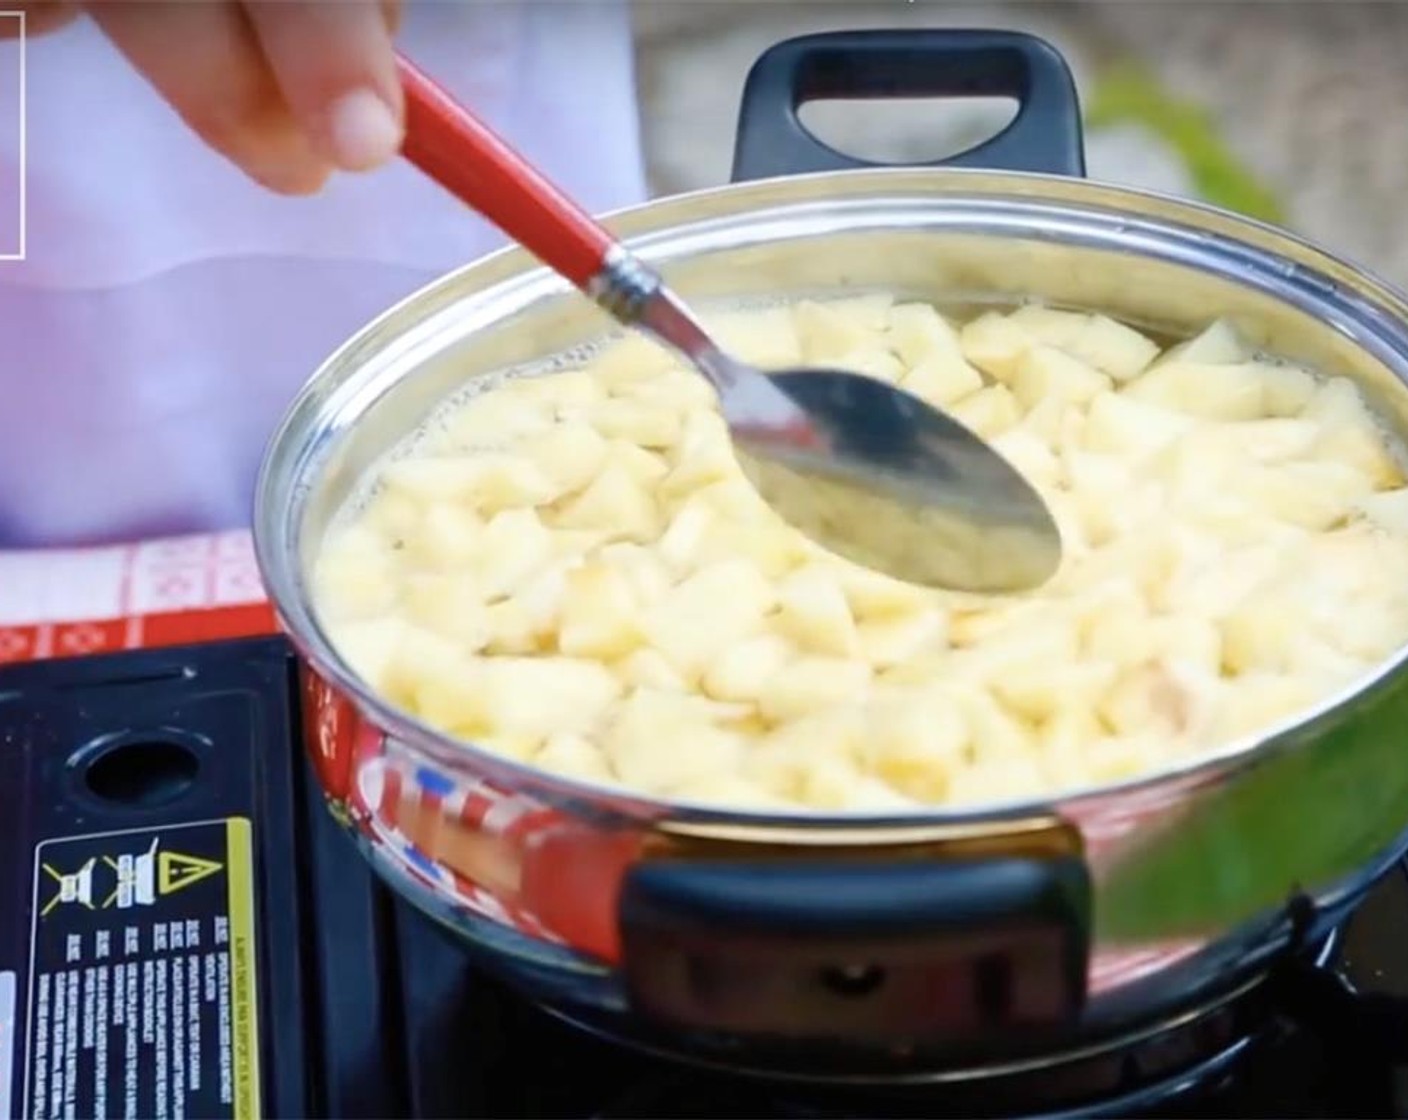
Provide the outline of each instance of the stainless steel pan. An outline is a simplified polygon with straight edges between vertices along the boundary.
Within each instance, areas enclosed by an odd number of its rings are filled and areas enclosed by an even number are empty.
[[[258,559],[281,619],[302,655],[310,758],[332,810],[384,878],[533,996],[593,1028],[701,1060],[815,1079],[915,1079],[975,1076],[1071,1050],[1253,983],[1280,956],[1309,947],[1406,843],[1408,764],[1397,744],[1408,726],[1408,685],[1399,658],[1311,715],[1188,767],[1052,801],[898,817],[755,814],[653,800],[572,783],[439,735],[371,694],[333,651],[309,607],[307,570],[327,523],[365,468],[465,380],[561,350],[605,331],[602,315],[521,251],[508,249],[442,278],[370,324],[327,360],[292,406],[267,453],[255,512]],[[1084,181],[1076,94],[1062,59],[1041,41],[1010,33],[929,31],[829,34],[782,43],[758,61],[744,94],[733,186],[657,201],[614,216],[609,223],[692,301],[879,288],[954,305],[1032,298],[1101,311],[1178,336],[1228,315],[1258,344],[1296,360],[1354,375],[1395,423],[1408,421],[1408,307],[1403,296],[1355,267],[1286,233],[1205,206]],[[1022,107],[1004,134],[938,167],[867,168],[824,147],[797,122],[797,104],[815,97],[1011,95]]]

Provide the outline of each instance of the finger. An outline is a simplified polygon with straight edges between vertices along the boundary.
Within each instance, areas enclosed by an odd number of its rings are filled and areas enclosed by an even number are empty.
[[[283,98],[242,9],[227,0],[161,3],[102,0],[89,4],[89,11],[108,37],[200,137],[260,183],[283,193],[305,194],[318,189],[328,174],[327,162],[317,156]]]
[[[60,0],[24,0],[17,3],[12,2],[5,5],[3,16],[8,17],[15,13],[23,13],[24,34],[29,37],[41,35],[65,25],[73,20],[79,13],[78,5]],[[0,17],[0,39],[10,39],[20,37],[21,20]]]
[[[251,0],[247,6],[256,34],[284,98],[322,156],[344,170],[360,171],[378,166],[396,155],[402,140],[402,99],[384,7],[379,0]]]

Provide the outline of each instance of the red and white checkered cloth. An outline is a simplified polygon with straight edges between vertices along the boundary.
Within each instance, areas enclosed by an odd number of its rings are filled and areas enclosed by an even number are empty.
[[[90,549],[0,552],[0,663],[172,645],[273,633],[275,619],[263,591],[248,531],[237,531]]]

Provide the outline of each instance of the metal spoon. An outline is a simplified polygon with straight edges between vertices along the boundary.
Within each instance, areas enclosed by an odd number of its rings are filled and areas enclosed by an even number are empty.
[[[909,583],[975,592],[1017,591],[1037,586],[1054,573],[1062,556],[1059,531],[1043,500],[1016,470],[979,437],[914,395],[871,378],[838,370],[806,369],[766,374],[724,353],[655,272],[626,249],[474,115],[404,58],[397,60],[406,100],[405,158],[506,232],[627,326],[640,328],[682,354],[715,388],[742,467],[761,495],[781,517],[831,551]]]

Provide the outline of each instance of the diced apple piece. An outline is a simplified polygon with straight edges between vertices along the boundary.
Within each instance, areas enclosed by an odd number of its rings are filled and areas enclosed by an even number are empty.
[[[1376,488],[1387,489],[1403,485],[1405,476],[1398,460],[1393,454],[1388,436],[1371,421],[1362,424],[1326,422],[1311,452],[1312,456],[1320,460],[1356,467]]]
[[[639,648],[614,665],[614,670],[620,679],[632,687],[669,692],[686,693],[690,692],[690,683],[679,673],[665,656],[657,650],[649,648]]]
[[[1052,398],[1081,405],[1110,390],[1112,384],[1109,378],[1085,363],[1050,346],[1034,346],[1024,353],[1019,362],[1011,383],[1013,394],[1024,408],[1031,409],[1043,401]]]
[[[405,585],[403,601],[407,618],[418,627],[435,633],[454,642],[466,653],[473,653],[485,647],[491,635],[484,598],[477,582],[472,576],[462,573],[421,573],[410,576]]]
[[[1397,619],[1391,643],[1372,658],[1357,657],[1324,641],[1305,634],[1301,635],[1294,647],[1287,651],[1284,668],[1290,675],[1305,677],[1327,691],[1349,683],[1372,666],[1375,660],[1400,644],[1405,631],[1402,619]]]
[[[830,761],[853,767],[864,739],[865,724],[861,712],[855,708],[838,706],[821,710],[782,724],[763,736],[742,762],[744,775],[775,795],[794,801],[805,800],[804,789],[810,773],[820,764]]]
[[[1305,370],[1284,363],[1254,362],[1248,367],[1256,370],[1263,383],[1264,410],[1267,416],[1286,418],[1299,416],[1313,397],[1318,387],[1316,380]]]
[[[742,559],[751,563],[768,579],[779,579],[808,559],[807,539],[776,520],[770,513],[767,519],[742,523],[716,520],[702,542],[698,558],[700,565],[731,559]]]
[[[965,753],[969,743],[969,728],[958,712],[936,703],[917,699],[892,701],[875,706],[869,714],[862,748],[865,767],[898,790],[917,801],[935,803],[945,799],[952,776],[966,764]]]
[[[913,804],[882,784],[861,774],[851,765],[836,759],[827,758],[800,772],[796,793],[797,799],[809,807],[833,812],[870,810],[877,811],[912,808]]]
[[[471,504],[480,514],[521,507],[532,507],[550,503],[564,491],[532,461],[520,454],[503,452],[482,452],[451,458],[407,459],[388,465],[383,476],[387,485],[401,490],[423,501],[455,501]]]
[[[387,672],[399,645],[407,633],[406,623],[395,614],[381,617],[333,623],[325,627],[330,642],[338,654],[357,675],[373,689],[380,690],[386,687]]]
[[[1039,304],[1023,304],[1008,315],[1009,322],[1018,327],[1035,343],[1064,348],[1075,344],[1086,328],[1089,316],[1079,312],[1055,309]]]
[[[522,606],[535,637],[537,648],[550,648],[560,625],[561,614],[566,597],[567,574],[578,564],[574,558],[551,560],[515,588],[513,598]]]
[[[426,568],[444,570],[461,568],[472,563],[483,547],[484,523],[474,511],[463,506],[446,502],[434,502],[424,507],[424,513],[417,528],[405,538],[404,547],[408,560]]]
[[[804,362],[833,364],[838,354],[873,348],[877,345],[879,332],[884,325],[882,309],[878,326],[866,322],[862,317],[847,313],[844,305],[837,303],[820,303],[804,299],[793,307],[793,316]]]
[[[892,616],[914,614],[938,606],[940,597],[933,591],[848,562],[841,561],[836,563],[839,581],[855,618],[859,621]]]
[[[654,377],[677,366],[680,360],[668,349],[642,334],[633,331],[610,342],[585,366],[585,372],[610,392],[620,386]]]
[[[1373,426],[1373,416],[1357,384],[1348,377],[1331,377],[1318,384],[1303,410],[1303,418],[1327,425],[1346,424],[1361,428]]]
[[[1033,338],[1020,324],[997,312],[989,312],[969,322],[960,332],[960,341],[964,357],[979,370],[1000,382],[1009,382],[1015,375],[1022,357],[1034,342]]]
[[[597,559],[567,573],[558,632],[558,647],[569,656],[612,660],[624,656],[641,644],[643,639],[639,624],[639,606],[626,575]]]
[[[544,738],[562,732],[587,734],[624,690],[610,670],[597,662],[563,657],[495,657],[477,661],[465,685],[482,693],[479,699],[490,734],[526,735]]]
[[[802,347],[794,321],[793,310],[790,306],[775,306],[737,311],[709,311],[700,316],[712,336],[722,349],[744,361],[768,370],[795,367],[803,364]]]
[[[742,561],[723,561],[697,571],[667,593],[648,610],[643,625],[650,644],[661,650],[682,673],[694,680],[720,652],[755,632],[776,601],[773,586],[754,566]]]
[[[699,566],[702,550],[712,527],[718,523],[718,512],[701,502],[693,501],[685,504],[679,509],[660,538],[656,547],[659,554],[675,571],[684,572]]]
[[[334,529],[324,542],[314,565],[313,581],[320,616],[330,620],[362,619],[385,614],[395,605],[398,595],[393,554],[385,539],[364,526],[353,524]]]
[[[722,418],[714,412],[696,412],[686,418],[680,443],[672,451],[673,468],[660,485],[659,492],[665,498],[680,498],[717,481],[738,477],[740,471]]]
[[[1068,706],[1093,707],[1115,679],[1118,667],[1112,662],[1088,661],[1024,668],[996,677],[992,681],[993,693],[1006,709],[1021,718],[1032,723],[1040,723]]]
[[[905,364],[912,367],[932,358],[963,358],[958,332],[931,306],[920,302],[895,305],[888,314],[888,341]]]
[[[670,590],[674,582],[669,568],[655,550],[631,542],[617,542],[604,546],[598,553],[599,560],[625,577],[637,602],[644,608],[658,601]]]
[[[837,576],[828,564],[809,564],[789,575],[778,586],[776,624],[779,630],[794,641],[802,650],[841,657],[853,656],[856,648],[856,628],[848,603]]]
[[[595,782],[611,782],[616,779],[603,751],[583,736],[569,733],[559,733],[550,737],[531,760],[534,766],[571,779]]]
[[[995,437],[1015,425],[1021,418],[1020,406],[1011,392],[1005,385],[990,385],[953,404],[949,410],[954,417],[975,433],[986,438]]]
[[[769,680],[795,656],[793,648],[787,640],[775,634],[761,634],[742,641],[720,652],[705,671],[701,682],[704,692],[717,700],[750,703],[755,702],[765,689]]]
[[[901,664],[925,651],[945,647],[947,635],[947,616],[940,609],[926,609],[911,613],[876,617],[859,623],[856,632],[856,651],[858,656],[879,670]]]
[[[490,519],[482,535],[482,545],[474,565],[479,584],[486,601],[510,594],[552,558],[552,537],[532,509],[505,510]]]
[[[613,395],[656,409],[664,409],[685,416],[693,412],[718,409],[717,394],[707,381],[692,370],[672,369],[650,378],[629,383],[613,390]]]
[[[1244,454],[1262,462],[1276,463],[1300,457],[1310,451],[1322,431],[1313,421],[1292,418],[1276,417],[1267,419],[1219,426],[1211,430],[1212,439],[1236,444]]]
[[[803,767],[827,757],[851,761],[859,760],[867,738],[866,716],[861,708],[839,703],[825,706],[782,722],[761,737],[754,756],[764,770],[772,768],[770,764],[785,763]]]
[[[1184,362],[1208,365],[1238,364],[1248,360],[1249,353],[1237,331],[1227,320],[1219,319],[1211,324],[1195,337],[1173,347],[1164,353],[1150,368],[1157,368],[1162,365]]]
[[[1364,603],[1360,597],[1349,600],[1337,614],[1332,627],[1322,625],[1326,642],[1339,652],[1362,663],[1381,660],[1408,642],[1408,610],[1401,601],[1388,609],[1382,604]],[[1294,661],[1289,667],[1296,668]]]
[[[486,606],[485,617],[489,632],[486,650],[492,654],[529,654],[538,650],[540,645],[538,629],[532,614],[524,603],[515,599],[506,599]]]
[[[589,424],[578,421],[560,423],[544,432],[527,438],[520,446],[521,453],[555,484],[562,494],[574,492],[586,486],[606,464],[608,450],[607,441]]]
[[[1333,462],[1297,462],[1240,473],[1228,479],[1228,483],[1259,511],[1294,525],[1313,530],[1327,530],[1343,522],[1353,513],[1357,501],[1372,493],[1372,483],[1359,470]]]
[[[1120,455],[1071,450],[1064,457],[1064,473],[1071,497],[1072,509],[1079,522],[1081,535],[1092,547],[1101,546],[1124,531],[1139,514],[1138,508],[1130,508],[1131,464]]]
[[[1042,724],[1038,738],[1042,756],[1041,764],[1048,778],[1059,788],[1069,788],[1081,785],[1088,781],[1089,760],[1087,756],[1088,746],[1104,734],[1104,729],[1092,710],[1067,704]]]
[[[702,718],[700,705],[695,698],[674,693],[639,689],[621,705],[604,739],[605,752],[615,773],[629,786],[654,793],[668,794],[677,788],[709,776],[736,773],[742,763],[744,743],[740,735],[717,726]]]
[[[1061,467],[1047,443],[1023,428],[1019,427],[1008,430],[991,441],[994,448],[1028,480],[1039,486],[1056,488],[1061,476]]]
[[[612,440],[609,446],[608,465],[620,467],[649,493],[654,493],[670,470],[669,462],[663,453],[652,451],[624,440]]]
[[[1061,616],[1047,604],[1040,604],[1030,626],[1013,627],[987,638],[968,648],[961,664],[954,669],[967,682],[990,684],[1022,671],[1048,671],[1052,666],[1075,661],[1079,650],[1079,635],[1073,620]]]
[[[681,412],[676,408],[656,406],[640,400],[613,397],[599,402],[584,417],[599,433],[611,440],[621,440],[648,449],[662,449],[670,447],[681,437]]]
[[[983,387],[982,376],[959,353],[950,358],[934,355],[926,358],[913,366],[899,378],[898,385],[931,404],[943,407],[968,397]]]
[[[1208,718],[1213,700],[1218,697],[1217,678],[1195,667],[1176,662],[1155,661],[1127,669],[1122,673],[1097,707],[1101,718],[1119,736],[1134,736],[1157,731],[1168,737],[1182,736],[1203,726]]]
[[[1085,443],[1088,450],[1101,453],[1139,457],[1152,455],[1192,429],[1195,422],[1187,416],[1173,410],[1135,398],[1126,392],[1101,394],[1092,401],[1085,430]]]
[[[616,462],[606,467],[586,489],[563,504],[552,517],[554,526],[562,528],[606,531],[617,539],[650,540],[658,533],[658,518],[655,504],[650,495],[626,468]]]
[[[390,698],[407,706],[420,717],[438,728],[470,736],[491,730],[478,683],[478,660],[468,655],[454,642],[424,630],[408,627],[383,671],[384,688]]]
[[[1273,539],[1226,549],[1208,562],[1197,564],[1181,572],[1176,582],[1167,582],[1159,595],[1161,608],[1176,615],[1205,619],[1221,619],[1261,586],[1275,578],[1285,565],[1297,562],[1287,543]]]
[[[1181,436],[1150,459],[1147,468],[1149,475],[1164,482],[1168,494],[1175,504],[1186,501],[1192,509],[1224,493],[1248,474],[1262,469],[1247,456],[1245,447],[1233,439],[1221,440],[1209,438],[1208,428],[1200,426]]]
[[[710,505],[724,516],[742,522],[754,522],[762,518],[770,519],[775,516],[750,482],[741,476],[725,478],[701,488],[696,495],[698,499]]]
[[[1093,315],[1087,317],[1075,339],[1063,347],[1071,355],[1118,382],[1126,382],[1142,373],[1159,353],[1157,345],[1138,331],[1107,316]]]
[[[1203,365],[1181,362],[1162,366],[1128,384],[1122,391],[1122,396],[1145,404],[1204,419],[1222,421],[1239,421],[1260,419],[1267,415],[1266,379],[1256,365]]]
[[[871,667],[864,662],[838,658],[804,657],[790,663],[770,678],[758,700],[759,707],[765,717],[776,722],[796,719],[822,708],[854,702],[862,697],[869,686],[872,674]]]
[[[1220,710],[1210,730],[1217,740],[1225,741],[1253,733],[1266,732],[1282,720],[1311,706],[1317,698],[1317,689],[1305,678],[1271,672],[1258,672],[1240,677],[1233,688],[1226,690]]]
[[[552,411],[540,403],[529,403],[492,388],[468,398],[464,403],[445,416],[442,422],[444,444],[461,451],[487,450],[506,447],[525,436],[548,429],[555,422]]]
[[[1191,615],[1157,617],[1149,620],[1149,646],[1151,658],[1170,664],[1196,670],[1210,676],[1217,676],[1224,662],[1222,633],[1218,622],[1211,618]]]

